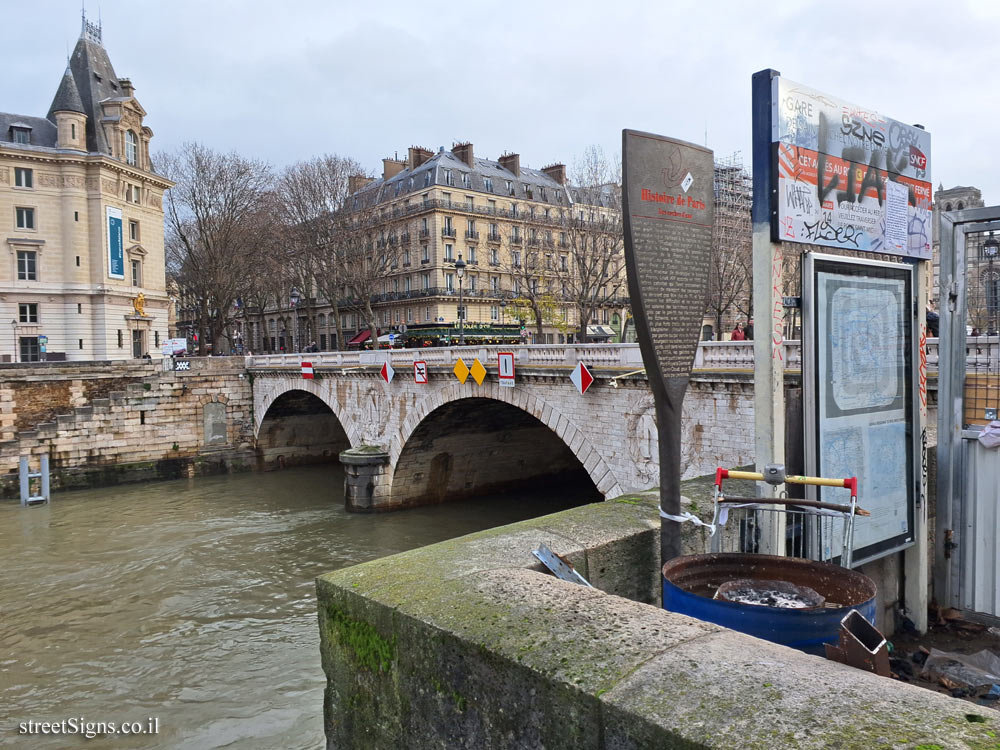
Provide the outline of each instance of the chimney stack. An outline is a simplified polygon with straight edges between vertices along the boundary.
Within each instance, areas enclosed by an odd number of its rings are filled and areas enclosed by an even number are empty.
[[[408,168],[412,171],[428,161],[434,154],[428,149],[420,147],[411,146],[408,151]]]
[[[388,180],[401,172],[406,166],[406,162],[397,159],[383,158],[383,179]]]
[[[502,167],[513,173],[514,175],[519,177],[519,154],[504,154],[498,160],[501,167]]]
[[[556,182],[562,185],[566,185],[566,168],[564,164],[553,164],[543,168],[542,171]]]
[[[351,175],[348,179],[348,190],[349,194],[354,194],[373,181],[373,179],[364,175]]]
[[[473,144],[469,142],[454,144],[452,148],[452,153],[458,158],[467,164],[470,168],[474,168],[474,163]]]
[[[118,83],[122,91],[122,95],[128,97],[134,97],[134,88],[129,78],[119,78]]]

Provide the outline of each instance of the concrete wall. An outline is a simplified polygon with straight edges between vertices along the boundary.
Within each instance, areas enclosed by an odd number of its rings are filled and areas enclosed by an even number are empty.
[[[755,748],[996,747],[1000,721],[993,711],[903,683],[882,678],[650,606],[658,598],[658,526],[652,501],[630,496],[484,532],[322,575],[317,582],[322,657],[327,679],[324,708],[328,748],[468,747],[545,748]],[[568,558],[597,589],[567,583],[541,572],[530,553],[541,542]]]
[[[17,468],[20,455],[50,454],[53,489],[89,486],[252,468],[254,464],[251,390],[240,358],[191,359],[193,369],[188,372],[164,372],[157,363],[114,363],[108,362],[1,366],[0,406],[4,419],[4,439],[0,444],[0,494],[8,498],[17,496]],[[48,420],[34,423],[31,429],[19,429],[34,418]]]

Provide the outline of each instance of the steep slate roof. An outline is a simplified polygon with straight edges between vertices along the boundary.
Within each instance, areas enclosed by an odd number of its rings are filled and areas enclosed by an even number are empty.
[[[81,113],[86,113],[83,107],[82,101],[70,68],[67,66],[64,76],[57,91],[49,110],[49,119],[54,119],[54,112],[63,111],[67,111]]]
[[[465,189],[494,194],[500,199],[538,203],[555,206],[572,204],[576,198],[569,185],[562,185],[542,171],[521,166],[519,177],[496,161],[474,157],[474,169],[452,152],[441,149],[424,163],[412,170],[406,168],[387,180],[378,178],[354,194],[365,201],[377,203],[409,193],[417,193],[434,186],[453,189],[457,192]],[[447,184],[444,169],[452,169],[453,184]],[[514,195],[509,195],[505,188],[507,179],[514,184]],[[524,190],[525,185],[533,188],[533,197],[528,200]],[[489,176],[493,181],[492,191],[486,189],[485,180]],[[564,198],[562,204],[556,200],[556,191],[562,191]],[[538,187],[544,187],[547,192],[544,200],[540,198]],[[462,181],[462,173],[469,174],[469,185],[464,185]],[[425,175],[430,172],[430,181],[425,184]],[[409,179],[413,177],[413,187],[409,186]]]
[[[119,97],[121,92],[116,75],[106,51],[101,45],[82,36],[77,42],[70,59],[69,68],[75,83],[82,106],[82,112],[86,115],[87,151],[109,154],[111,150],[103,129],[98,126],[100,110],[99,102],[106,99]],[[53,119],[54,108],[50,108],[48,118]]]
[[[34,147],[43,147],[52,148],[56,146],[57,130],[55,124],[44,118],[0,112],[0,143],[13,143],[12,133],[10,129],[12,125],[27,126],[31,128],[31,145],[16,144],[18,148],[30,149]]]

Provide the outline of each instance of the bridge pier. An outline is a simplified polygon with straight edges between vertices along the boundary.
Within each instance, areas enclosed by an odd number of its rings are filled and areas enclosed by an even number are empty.
[[[345,507],[350,512],[374,512],[388,497],[391,490],[390,477],[390,455],[379,446],[363,445],[340,452],[339,458],[345,472]]]

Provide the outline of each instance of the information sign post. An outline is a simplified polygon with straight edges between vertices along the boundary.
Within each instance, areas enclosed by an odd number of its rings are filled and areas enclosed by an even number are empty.
[[[623,131],[623,214],[625,226],[625,255],[629,290],[637,335],[656,410],[659,453],[661,520],[661,560],[665,562],[680,555],[680,478],[681,408],[698,344],[707,299],[715,202],[713,152],[705,148],[661,136],[627,130]]]

